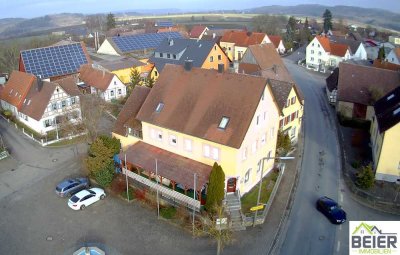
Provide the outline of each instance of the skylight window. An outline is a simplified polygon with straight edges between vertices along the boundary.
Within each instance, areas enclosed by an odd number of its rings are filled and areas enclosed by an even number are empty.
[[[164,106],[164,105],[165,104],[160,102],[157,106],[156,108],[156,112],[158,113],[161,112]]]
[[[221,121],[219,125],[219,128],[222,129],[226,129],[226,127],[228,124],[230,119],[228,118],[230,117],[222,117]]]
[[[400,113],[400,107],[398,108],[397,109],[393,111],[393,115],[396,115]]]
[[[387,101],[392,100],[390,99],[394,98],[394,94],[392,94],[387,97]]]

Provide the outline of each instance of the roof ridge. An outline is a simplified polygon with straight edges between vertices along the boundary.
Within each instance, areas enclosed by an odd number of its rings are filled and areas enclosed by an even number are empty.
[[[52,45],[41,47],[29,49],[23,50],[20,51],[20,53],[22,52],[34,50],[39,49],[51,48],[60,47],[71,45],[76,44],[81,44],[81,42],[72,42],[74,43],[59,45]]]

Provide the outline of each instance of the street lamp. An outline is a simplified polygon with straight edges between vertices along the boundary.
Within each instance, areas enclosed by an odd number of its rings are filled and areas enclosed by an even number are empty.
[[[262,183],[263,176],[264,160],[275,159],[286,160],[293,159],[296,157],[264,157],[260,160],[262,160],[261,167],[261,171],[259,187],[257,201],[257,207],[260,203],[260,199]],[[255,227],[256,220],[257,218],[258,210],[255,210],[255,215],[253,223],[253,227]]]

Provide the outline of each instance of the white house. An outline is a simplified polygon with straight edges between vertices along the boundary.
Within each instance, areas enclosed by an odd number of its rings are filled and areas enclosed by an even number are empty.
[[[281,37],[282,36],[276,35],[270,35],[268,36],[270,40],[274,45],[278,53],[281,54],[285,53],[286,49],[284,46],[283,41]]]
[[[126,96],[126,87],[124,83],[118,78],[118,76],[113,73],[95,68],[91,64],[81,65],[79,78],[81,82],[89,88],[91,94],[97,94],[106,101],[110,101],[113,99],[117,99],[122,98]]]
[[[391,63],[395,64],[400,65],[400,48],[395,48],[390,51],[390,52],[387,56],[385,60]]]
[[[316,36],[309,44],[306,48],[306,64],[307,68],[313,69],[317,71],[326,72],[327,69],[332,69],[338,66],[340,62],[351,58],[351,54],[350,48],[348,45],[330,42],[329,38],[324,36]]]
[[[1,94],[1,104],[3,109],[11,111],[15,118],[38,133],[44,135],[48,132],[56,129],[58,125],[65,122],[78,123],[81,119],[81,113],[79,96],[80,92],[76,85],[76,79],[73,77],[64,78],[55,82],[51,82],[38,79],[33,75],[17,71],[13,71]]]

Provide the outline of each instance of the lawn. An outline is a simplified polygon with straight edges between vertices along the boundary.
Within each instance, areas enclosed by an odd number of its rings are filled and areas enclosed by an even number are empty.
[[[272,191],[279,173],[275,172],[276,171],[271,171],[267,176],[263,178],[261,193],[260,199],[260,203],[267,203]],[[250,212],[250,208],[257,205],[257,201],[259,186],[260,185],[257,185],[241,198],[242,210],[243,213],[247,213]]]
[[[49,147],[56,147],[68,145],[76,144],[80,143],[85,139],[83,134],[83,136],[79,136],[71,139],[68,139],[58,142],[47,145]]]

